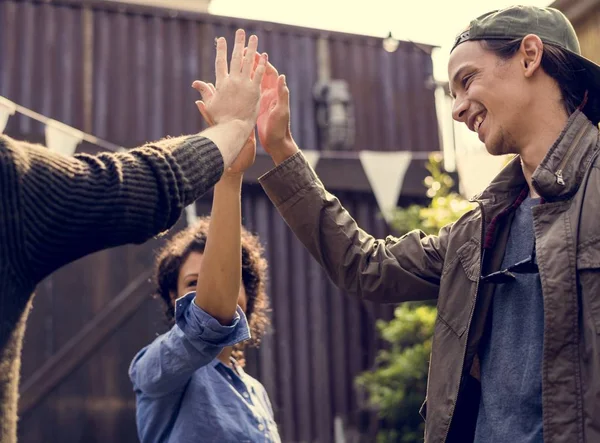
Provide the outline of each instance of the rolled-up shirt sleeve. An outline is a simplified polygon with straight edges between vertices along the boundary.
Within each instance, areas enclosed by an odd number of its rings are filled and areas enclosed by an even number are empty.
[[[182,297],[175,302],[175,314],[176,324],[166,333],[160,336],[152,343],[137,354],[130,365],[129,374],[135,390],[150,396],[160,396],[169,394],[183,389],[195,371],[211,362],[221,351],[225,347],[230,346],[250,338],[250,332],[246,317],[243,311],[238,307],[235,315],[230,325],[224,325],[193,303],[195,291]]]

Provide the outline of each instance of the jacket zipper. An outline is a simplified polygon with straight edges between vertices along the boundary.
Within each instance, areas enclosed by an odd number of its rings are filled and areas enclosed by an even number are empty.
[[[559,165],[559,169],[555,173],[556,179],[556,183],[562,186],[566,186],[563,176],[563,169],[566,164],[570,158],[572,154],[578,146],[581,140],[587,129],[587,126],[583,126],[585,127],[581,128],[576,137],[574,142],[571,146],[567,152],[565,156]]]
[[[476,283],[475,294],[475,299],[473,303],[473,307],[470,315],[466,331],[465,342],[462,353],[462,361],[460,371],[460,380],[454,397],[456,398],[449,425],[448,425],[442,442],[445,443],[448,437],[449,431],[452,425],[452,419],[456,411],[456,407],[458,403],[458,397],[460,390],[464,368],[470,330],[473,317],[478,296],[480,278],[478,278]],[[482,269],[484,252],[483,248],[484,244],[484,238],[485,216],[483,204],[479,201],[476,201],[480,208],[481,214],[481,227],[480,250],[480,276]]]

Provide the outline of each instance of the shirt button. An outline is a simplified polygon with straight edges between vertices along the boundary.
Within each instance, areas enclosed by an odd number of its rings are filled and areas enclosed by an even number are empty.
[[[243,395],[243,397],[247,399],[249,398],[249,394],[246,392],[244,392]]]
[[[261,431],[263,431],[265,428],[263,424],[261,422],[258,426],[258,429]]]

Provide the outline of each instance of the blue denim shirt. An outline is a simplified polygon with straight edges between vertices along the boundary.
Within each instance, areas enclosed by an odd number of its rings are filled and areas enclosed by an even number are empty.
[[[177,322],[170,331],[160,336],[136,355],[128,372],[136,394],[136,413],[138,434],[142,443],[158,442],[195,443],[280,442],[269,398],[263,386],[236,365],[234,370],[223,364],[216,358],[223,348],[248,339],[250,335],[246,317],[239,307],[231,326],[224,326],[192,302],[196,293],[190,293],[176,301],[175,317]]]

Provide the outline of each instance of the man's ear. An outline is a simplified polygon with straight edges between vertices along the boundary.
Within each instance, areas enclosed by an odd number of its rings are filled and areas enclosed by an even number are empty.
[[[520,61],[525,77],[531,77],[540,68],[544,47],[543,43],[537,35],[529,34],[523,38],[519,51]]]

